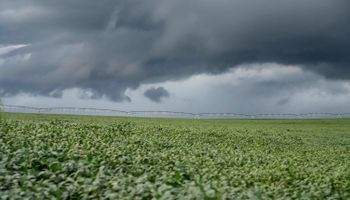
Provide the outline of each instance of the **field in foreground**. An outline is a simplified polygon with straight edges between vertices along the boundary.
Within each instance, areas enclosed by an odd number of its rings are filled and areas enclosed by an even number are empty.
[[[48,199],[54,197],[61,199],[70,198],[143,199],[255,199],[301,199],[350,199],[350,119],[294,120],[209,120],[187,119],[155,119],[42,115],[30,115],[8,114],[6,122],[0,122],[0,198],[17,198]]]

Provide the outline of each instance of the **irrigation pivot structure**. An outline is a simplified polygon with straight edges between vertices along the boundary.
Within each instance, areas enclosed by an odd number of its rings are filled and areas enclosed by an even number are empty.
[[[143,117],[166,118],[193,118],[198,119],[202,118],[206,119],[217,118],[226,118],[249,119],[285,118],[287,119],[310,118],[350,118],[350,113],[325,113],[327,112],[309,113],[296,114],[288,113],[273,113],[253,114],[231,113],[193,113],[189,112],[167,111],[128,111],[112,109],[90,108],[68,107],[36,107],[17,105],[8,105],[0,104],[0,108],[3,112],[22,113],[45,114],[60,114],[83,115],[113,116],[128,117]]]

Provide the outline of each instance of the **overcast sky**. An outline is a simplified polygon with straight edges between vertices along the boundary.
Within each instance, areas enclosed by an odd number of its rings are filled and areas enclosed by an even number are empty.
[[[314,112],[350,112],[350,11],[350,1],[346,0],[183,0],[59,0],[0,0],[0,96],[6,104],[13,104],[35,106],[70,106],[111,108],[129,110],[166,110],[200,112],[217,112],[266,113],[285,112],[293,113]]]

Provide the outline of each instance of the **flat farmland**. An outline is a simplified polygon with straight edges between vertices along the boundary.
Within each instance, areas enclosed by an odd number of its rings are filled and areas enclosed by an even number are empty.
[[[100,199],[350,199],[350,119],[306,119],[293,120],[285,119],[275,120],[269,119],[257,120],[219,119],[176,119],[132,118],[54,115],[12,114],[4,113],[5,120],[0,123],[0,197],[6,199],[89,199],[93,198]]]

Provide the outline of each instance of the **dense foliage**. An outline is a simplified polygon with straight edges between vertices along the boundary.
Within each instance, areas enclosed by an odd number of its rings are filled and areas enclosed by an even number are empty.
[[[3,105],[1,99],[0,100],[0,124],[2,122],[3,118],[3,108],[4,110]]]
[[[193,126],[180,124],[175,120],[166,124],[157,125],[140,123],[136,120],[122,120],[111,123],[91,123],[53,120],[34,121],[9,119],[2,123],[0,129],[0,198],[21,199],[25,198],[38,199],[48,199],[54,197],[61,199],[75,198],[144,199],[156,198],[161,199],[249,199],[254,198],[263,199],[278,198],[333,199],[350,199],[350,133],[349,120],[320,122],[316,125],[296,125],[286,120],[282,120],[275,126],[258,125],[253,121],[240,121],[228,120],[225,126],[208,126],[208,120],[197,120]],[[334,126],[336,122],[343,126]]]

